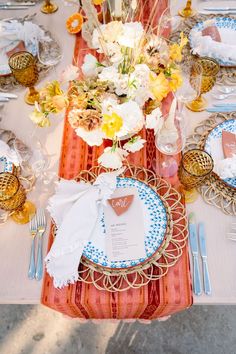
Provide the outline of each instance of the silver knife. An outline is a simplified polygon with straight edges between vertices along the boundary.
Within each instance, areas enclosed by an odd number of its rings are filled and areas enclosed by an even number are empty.
[[[221,113],[219,112],[231,112],[236,111],[236,107],[222,107],[224,106],[220,107],[207,108],[206,111],[212,113],[217,112]]]
[[[209,8],[203,8],[204,11],[236,11],[236,7],[232,8],[234,7],[230,8],[232,7],[227,7],[217,8],[211,7]]]
[[[13,6],[0,6],[0,10],[20,10],[29,9],[29,6],[23,6],[15,5],[17,6],[13,5],[15,6],[11,5]]]
[[[9,98],[5,97],[0,97],[0,102],[8,102],[9,100]]]
[[[193,289],[195,294],[199,296],[202,292],[202,288],[200,278],[200,274],[198,256],[199,255],[198,250],[198,245],[197,228],[196,226],[194,213],[190,213],[189,218],[189,235],[191,251],[193,256]]]
[[[0,92],[0,98],[7,98],[12,99],[10,98],[14,99],[18,97],[17,95],[10,93],[4,92]]]
[[[0,3],[0,7],[11,6],[21,6],[19,7],[26,6],[33,6],[37,3],[33,2],[20,2],[22,3],[17,2],[13,2],[9,1],[10,2]]]
[[[205,232],[205,228],[203,223],[199,223],[198,232],[199,237],[200,251],[202,260],[203,270],[204,289],[205,294],[210,295],[211,293],[211,286],[209,274],[207,259],[206,245]]]

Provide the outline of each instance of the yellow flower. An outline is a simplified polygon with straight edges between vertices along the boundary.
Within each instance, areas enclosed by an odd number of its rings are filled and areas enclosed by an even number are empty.
[[[150,89],[156,100],[157,99],[158,101],[162,101],[162,99],[166,97],[170,90],[169,83],[164,74],[162,72],[158,75],[151,73],[149,77],[150,81]]]
[[[30,119],[36,124],[41,127],[46,127],[50,126],[50,122],[47,116],[45,116],[45,114],[40,111],[39,111],[35,108],[33,112],[29,115]]]
[[[96,5],[100,5],[106,0],[93,0],[93,4]]]
[[[123,125],[123,121],[121,117],[117,114],[114,111],[111,115],[105,114],[103,116],[103,122],[101,128],[102,130],[108,138],[114,138],[115,134],[120,131],[120,130]]]
[[[188,41],[187,37],[185,37],[183,32],[181,32],[180,37],[180,42],[179,44],[175,43],[170,46],[170,58],[175,61],[178,62],[182,61],[182,51],[184,47],[187,43]]]
[[[56,112],[59,112],[68,106],[68,100],[66,96],[62,95],[55,95],[52,99],[52,104]]]
[[[171,45],[169,49],[170,49],[170,58],[175,61],[177,62],[181,62],[182,60],[182,49],[179,44],[175,43]]]
[[[173,70],[170,77],[169,85],[171,90],[175,92],[178,88],[182,85],[183,81],[181,74],[179,70]]]

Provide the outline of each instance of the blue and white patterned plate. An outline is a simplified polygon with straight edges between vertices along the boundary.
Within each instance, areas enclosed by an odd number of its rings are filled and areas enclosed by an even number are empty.
[[[213,129],[209,134],[206,140],[204,149],[207,152],[211,155],[211,144],[212,140],[219,138],[222,136],[222,131],[224,130],[229,132],[236,133],[236,119],[232,119],[223,122]],[[228,178],[224,180],[229,186],[236,188],[236,178]]]
[[[142,182],[131,178],[121,178],[117,177],[117,188],[133,187],[137,188],[138,193],[143,210],[144,217],[145,239],[145,243],[146,257],[141,259],[126,261],[109,261],[106,255],[106,235],[105,230],[104,215],[101,216],[99,226],[100,230],[98,230],[99,234],[95,243],[89,242],[84,249],[83,255],[92,262],[104,267],[114,268],[126,268],[137,265],[143,262],[153,255],[161,245],[164,239],[167,227],[167,216],[165,206],[157,193],[153,189]]]
[[[213,19],[212,20],[207,20],[209,24],[211,21],[214,26],[216,26],[221,36],[222,40],[222,42],[226,44],[235,45],[235,51],[236,49],[236,19],[228,18],[224,17],[217,17]],[[194,49],[193,40],[193,34],[197,32],[202,32],[202,31],[205,27],[205,25],[206,21],[204,21],[196,24],[192,29],[189,34],[189,41],[191,49]],[[214,59],[222,66],[236,66],[236,61],[226,60],[222,57],[221,57],[211,54],[206,55]]]

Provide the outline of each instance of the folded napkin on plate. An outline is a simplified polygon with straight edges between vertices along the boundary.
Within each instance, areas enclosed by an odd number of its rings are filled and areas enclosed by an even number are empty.
[[[95,230],[101,214],[101,210],[113,193],[116,188],[116,177],[123,172],[123,169],[117,171],[106,173],[101,173],[93,184],[82,182],[78,183],[72,180],[60,180],[55,195],[49,201],[49,205],[48,209],[58,228],[57,234],[52,246],[45,260],[48,273],[53,277],[54,286],[60,288],[78,280],[78,268],[83,251],[89,240],[91,240],[96,233]]]
[[[194,29],[190,32],[191,38],[191,45],[193,54],[197,54],[201,56],[206,56],[220,59],[224,61],[236,61],[236,40],[235,44],[231,44],[227,43],[228,39],[227,33],[220,33],[216,25],[215,19],[206,20],[203,24],[203,30],[200,32],[198,28]]]
[[[16,166],[19,166],[19,159],[16,152],[12,149],[9,146],[9,145],[4,142],[5,141],[0,140],[0,157],[5,157],[8,161],[12,163]]]
[[[200,32],[196,32],[192,34],[192,52],[193,54],[197,54],[201,56],[216,57],[219,59],[229,61],[236,61],[236,46],[234,45],[227,44],[213,40],[210,36],[203,36]]]
[[[231,157],[216,162],[215,168],[215,172],[223,179],[230,178],[236,178],[236,154]]]
[[[14,42],[17,44],[20,40],[24,42],[26,48],[30,46],[30,45],[34,45],[37,51],[39,41],[52,41],[39,26],[31,22],[27,22],[21,23],[15,20],[8,22],[4,21],[0,21],[0,64],[2,65],[8,63],[8,58],[7,53]]]

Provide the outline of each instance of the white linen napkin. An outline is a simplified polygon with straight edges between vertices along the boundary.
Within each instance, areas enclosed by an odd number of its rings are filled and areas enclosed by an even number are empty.
[[[24,22],[23,24],[15,20],[8,22],[4,21],[0,21],[0,65],[8,65],[8,58],[7,53],[14,42],[16,46],[19,41],[24,41],[26,48],[31,44],[35,46],[38,51],[38,41],[52,41],[39,26],[29,21]]]
[[[83,251],[89,240],[96,236],[96,226],[99,219],[102,207],[111,196],[116,188],[116,177],[124,171],[124,168],[117,171],[107,173],[103,173],[99,175],[93,185],[83,182],[78,183],[72,180],[60,180],[55,195],[49,201],[48,209],[58,228],[57,234],[53,244],[45,260],[48,273],[53,277],[54,286],[60,288],[78,280],[78,268]]]
[[[233,155],[233,157],[228,158],[221,160],[216,163],[216,172],[222,179],[231,178],[236,178],[236,155]]]
[[[20,162],[18,158],[17,153],[9,147],[9,145],[4,142],[5,141],[0,140],[0,157],[5,157],[8,161],[12,163],[16,166],[19,166],[19,162]]]

